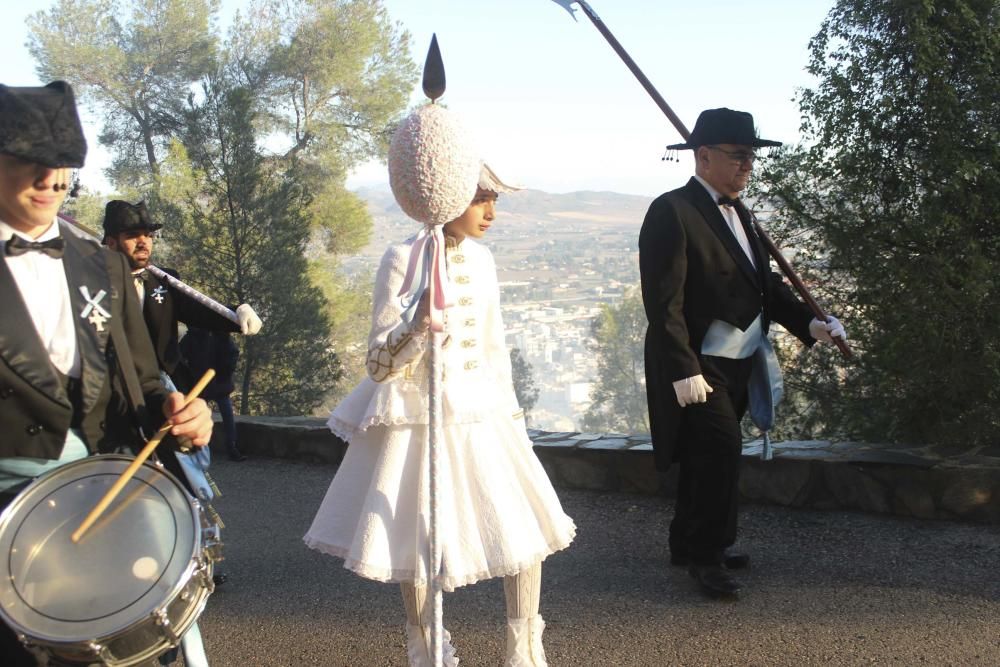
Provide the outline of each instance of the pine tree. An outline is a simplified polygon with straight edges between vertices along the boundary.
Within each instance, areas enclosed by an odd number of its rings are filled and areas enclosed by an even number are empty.
[[[797,405],[810,407],[804,415],[803,428],[879,441],[942,442],[971,446],[996,442],[1000,429],[1000,343],[996,333],[1000,327],[1000,228],[995,215],[1000,189],[1000,10],[996,0],[839,0],[812,41],[809,70],[819,82],[800,96],[806,142],[782,153],[764,170],[760,191],[778,207],[771,224],[776,236],[798,249],[796,260],[824,303],[845,321],[857,358],[847,365],[833,352],[813,354],[785,372],[790,386],[801,392]]]

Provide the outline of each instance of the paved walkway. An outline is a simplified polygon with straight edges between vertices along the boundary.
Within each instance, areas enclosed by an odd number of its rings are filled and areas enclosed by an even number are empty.
[[[545,561],[542,609],[548,623],[544,644],[552,667],[580,666],[753,665],[1000,665],[1000,528],[995,524],[954,523],[834,511],[795,510],[770,506],[747,506],[741,516],[741,547],[752,554],[754,564],[744,578],[745,592],[740,602],[717,602],[703,598],[685,572],[666,564],[666,524],[670,511],[668,502],[652,496],[573,490],[559,492],[567,512],[577,521],[579,535],[573,546]],[[226,524],[228,582],[213,595],[201,622],[213,667],[324,665],[334,667],[405,666],[403,615],[397,587],[366,581],[344,570],[338,560],[306,549],[301,540],[336,468],[330,465],[260,458],[241,463],[217,462],[212,469],[225,495],[216,502]],[[495,579],[445,595],[445,617],[464,667],[500,666],[503,658],[503,591]]]

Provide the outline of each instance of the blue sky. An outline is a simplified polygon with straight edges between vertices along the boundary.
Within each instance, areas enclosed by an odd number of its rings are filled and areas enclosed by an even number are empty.
[[[411,32],[415,60],[422,64],[432,32],[438,35],[449,83],[444,100],[471,127],[483,154],[505,177],[545,191],[605,190],[651,196],[684,183],[692,169],[690,158],[675,164],[660,161],[664,145],[680,141],[674,129],[590,21],[578,9],[576,22],[553,0],[383,0],[390,16]],[[763,137],[789,142],[798,140],[799,112],[793,98],[797,88],[812,84],[806,71],[809,44],[834,0],[700,0],[591,0],[591,5],[690,130],[701,109],[725,106],[752,112]],[[26,47],[25,16],[52,3],[43,0],[4,7],[0,33],[0,82],[15,86],[39,83]],[[108,157],[97,147],[98,121],[89,116],[84,120],[91,150],[83,178],[92,185]],[[370,164],[359,168],[348,181],[351,186],[386,181],[384,165]],[[223,0],[223,20],[248,1]],[[413,102],[423,99],[415,90]]]

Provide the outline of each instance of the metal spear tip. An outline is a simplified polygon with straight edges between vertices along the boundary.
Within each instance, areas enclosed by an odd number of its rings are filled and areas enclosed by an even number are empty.
[[[552,0],[557,4],[567,10],[567,11],[576,22],[577,20],[575,14],[575,10],[572,6],[576,0]]]
[[[436,37],[433,33],[431,42],[425,62],[422,83],[424,94],[434,102],[444,94],[446,86],[446,80],[443,62]]]

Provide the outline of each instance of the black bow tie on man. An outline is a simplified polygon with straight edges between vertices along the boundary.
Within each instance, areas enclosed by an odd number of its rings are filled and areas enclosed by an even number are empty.
[[[735,207],[739,204],[740,200],[738,197],[734,198],[724,196],[720,195],[717,201],[718,205],[722,206],[726,206]]]
[[[6,242],[5,251],[8,256],[19,256],[31,251],[38,251],[57,259],[62,258],[65,247],[65,240],[61,237],[57,237],[43,242],[29,241],[15,234]]]

